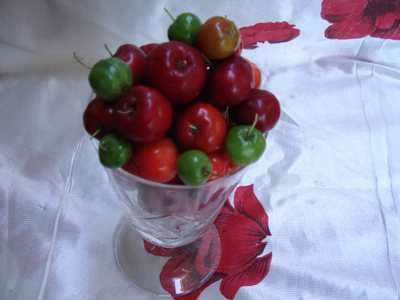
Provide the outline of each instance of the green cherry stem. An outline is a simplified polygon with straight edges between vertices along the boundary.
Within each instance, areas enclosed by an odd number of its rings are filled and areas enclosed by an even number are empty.
[[[212,69],[215,69],[215,67],[209,59],[202,53],[201,53],[205,61],[210,65]]]
[[[211,170],[210,172],[207,167],[204,167],[203,169],[203,173],[205,176],[209,174],[212,175],[219,177],[223,177],[222,175],[215,173],[214,174]]]
[[[181,60],[183,61],[179,61],[177,64],[177,67],[180,69],[185,68],[187,64],[187,61],[185,60]]]
[[[109,146],[105,146],[100,143],[99,147],[100,151],[102,151],[104,153],[108,153],[109,151]]]
[[[97,131],[93,133],[90,137],[90,141],[91,140],[102,130],[100,129],[98,129]]]
[[[108,48],[107,44],[104,44],[104,45],[106,49],[112,58],[113,55],[109,48]]]
[[[76,58],[77,63],[78,62],[85,67],[89,69],[93,69],[92,68],[86,65],[81,61],[82,59],[77,56],[76,53],[76,52],[73,53],[75,60]]]
[[[199,131],[199,126],[194,125],[190,124],[188,125],[190,129],[191,129],[193,133],[197,134]]]
[[[257,112],[255,115],[255,118],[251,127],[249,131],[246,136],[246,139],[250,138],[251,134],[254,129],[257,122],[258,116]]]
[[[226,32],[231,36],[234,34],[233,30],[234,22],[232,21],[231,20],[230,27],[226,28]]]
[[[175,19],[171,14],[165,7],[164,9],[173,21],[174,23],[175,21]]]
[[[136,101],[136,98],[132,98],[131,101],[131,106],[132,104],[131,108],[123,107],[128,110],[123,111],[119,110],[118,109],[118,113],[125,114],[135,114],[136,112],[135,105],[134,105]]]
[[[136,112],[132,109],[133,110],[123,111],[118,110],[118,113],[124,114],[128,114]]]

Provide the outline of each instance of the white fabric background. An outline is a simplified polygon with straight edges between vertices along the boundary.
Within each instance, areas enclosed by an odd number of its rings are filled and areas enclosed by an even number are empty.
[[[268,136],[266,155],[245,175],[241,185],[254,184],[255,193],[268,214],[271,233],[265,251],[273,253],[270,272],[260,285],[241,288],[234,299],[400,299],[400,224],[398,208],[400,204],[400,41],[388,40],[368,37],[348,40],[325,39],[324,31],[330,24],[321,18],[321,1],[307,1],[109,1],[1,0],[0,7],[0,299],[156,299],[131,285],[118,269],[113,253],[113,235],[122,215],[115,193],[83,128],[82,115],[91,92],[87,79],[88,71],[73,59],[74,50],[89,66],[107,56],[104,43],[114,52],[120,44],[131,43],[138,45],[166,41],[166,30],[171,22],[163,7],[176,14],[187,11],[197,14],[203,21],[214,15],[226,15],[241,27],[263,22],[288,22],[300,30],[300,36],[291,41],[277,44],[264,43],[254,50],[244,50],[242,54],[261,67],[264,88],[273,92],[281,102],[282,118]],[[205,290],[198,299],[223,299],[217,282]]]

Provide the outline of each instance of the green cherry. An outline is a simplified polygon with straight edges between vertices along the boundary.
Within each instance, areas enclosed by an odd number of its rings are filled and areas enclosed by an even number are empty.
[[[204,183],[208,180],[211,175],[212,169],[212,163],[208,156],[203,152],[199,150],[188,150],[180,155],[177,164],[178,175],[181,180],[187,185],[192,186],[196,186],[200,185]]]
[[[109,134],[100,139],[99,149],[98,154],[99,152],[99,158],[102,165],[107,168],[117,168],[121,167],[127,163],[130,159],[132,155],[132,147],[130,142],[124,137],[120,135],[116,134]]]
[[[132,72],[130,68],[125,62],[118,58],[111,57],[111,58],[101,60],[94,65],[91,69],[89,76],[89,82],[92,89],[99,97],[106,101],[115,101],[119,99],[133,84],[133,77]]]
[[[255,120],[252,126],[246,125],[238,125],[232,128],[228,133],[225,139],[224,147],[227,155],[230,160],[235,164],[241,166],[245,166],[253,163],[257,161],[262,155],[265,150],[266,146],[266,142],[262,132],[255,128],[254,127],[257,121],[257,114]]]
[[[170,26],[168,30],[168,38],[171,42],[173,40],[180,41],[193,46],[197,43],[197,34],[202,24],[201,20],[195,15],[191,13],[183,13],[179,15],[175,20],[166,8],[166,11],[174,22]]]

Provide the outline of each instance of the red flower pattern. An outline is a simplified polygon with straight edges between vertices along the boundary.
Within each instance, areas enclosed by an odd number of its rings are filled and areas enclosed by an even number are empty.
[[[273,43],[287,42],[295,38],[300,35],[300,30],[295,28],[294,29],[295,25],[291,25],[286,22],[269,22],[265,23],[258,23],[252,26],[244,27],[239,29],[243,42],[243,49],[252,49],[257,48],[257,43],[262,43],[266,42]]]
[[[144,242],[146,250],[155,256],[172,256],[165,265],[160,274],[160,282],[164,288],[173,295],[174,289],[173,282],[167,278],[173,277],[184,278],[189,285],[201,278],[216,258],[215,249],[221,249],[221,257],[217,269],[210,279],[202,286],[189,294],[173,297],[177,300],[196,300],[203,290],[216,281],[222,280],[220,287],[221,294],[228,299],[233,299],[240,287],[256,285],[262,281],[268,274],[272,257],[271,252],[262,256],[267,243],[264,238],[271,235],[268,225],[268,217],[263,207],[253,192],[253,185],[237,187],[234,197],[234,208],[227,200],[214,224],[218,231],[220,239],[212,232],[207,232],[200,240],[201,246],[198,251],[192,252],[183,247],[168,249],[160,247]],[[179,270],[185,269],[185,274],[179,274]],[[219,239],[221,244],[216,246]],[[193,264],[194,260],[198,263]]]
[[[368,36],[386,39],[400,39],[400,33],[399,29],[400,23],[400,0],[323,0],[322,5],[321,17],[329,22],[333,24],[326,29],[325,36],[332,39],[345,39],[360,38]]]

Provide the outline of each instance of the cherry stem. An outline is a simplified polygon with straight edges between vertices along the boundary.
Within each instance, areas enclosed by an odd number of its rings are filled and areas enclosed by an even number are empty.
[[[180,69],[184,68],[187,64],[187,61],[185,60],[181,61],[180,60],[177,64],[177,67]]]
[[[231,20],[230,27],[226,28],[226,32],[231,36],[233,36],[234,32],[233,31],[234,22],[232,21]]]
[[[98,129],[97,131],[93,133],[94,134],[90,136],[90,140],[92,140],[101,130],[102,129]]]
[[[251,127],[247,135],[247,137],[250,137],[251,134],[254,129],[257,122],[258,116],[257,112],[255,115],[255,118]]]
[[[120,111],[119,109],[118,113],[125,114],[133,113],[134,111],[132,108],[131,110],[125,111]]]
[[[104,44],[104,45],[106,49],[112,58],[113,55],[109,48],[108,48],[107,44]]]
[[[85,67],[89,69],[93,69],[92,68],[86,65],[81,61],[82,59],[77,56],[76,53],[76,52],[73,53],[75,60],[76,58],[77,63],[78,62]]]
[[[199,126],[194,125],[190,124],[188,125],[190,129],[191,128],[193,133],[197,134],[199,131]]]
[[[204,59],[212,68],[213,69],[215,69],[215,67],[211,61],[202,53],[201,53]]]
[[[164,9],[173,21],[175,22],[175,19],[174,18],[169,11],[165,8]]]
[[[211,172],[213,171],[209,171],[207,167],[204,167],[203,171],[204,175],[209,175],[207,174],[213,175],[218,177],[222,177],[224,176],[216,173]]]
[[[109,146],[104,146],[100,143],[99,147],[100,151],[103,151],[103,153],[108,153],[109,149]]]
[[[136,109],[134,108],[136,108],[135,104],[136,98],[132,98],[131,100],[130,98],[131,106],[131,107],[126,107],[124,104],[124,108],[126,109],[128,108],[128,110],[124,111],[118,110],[118,113],[125,114],[134,114],[136,113]]]

